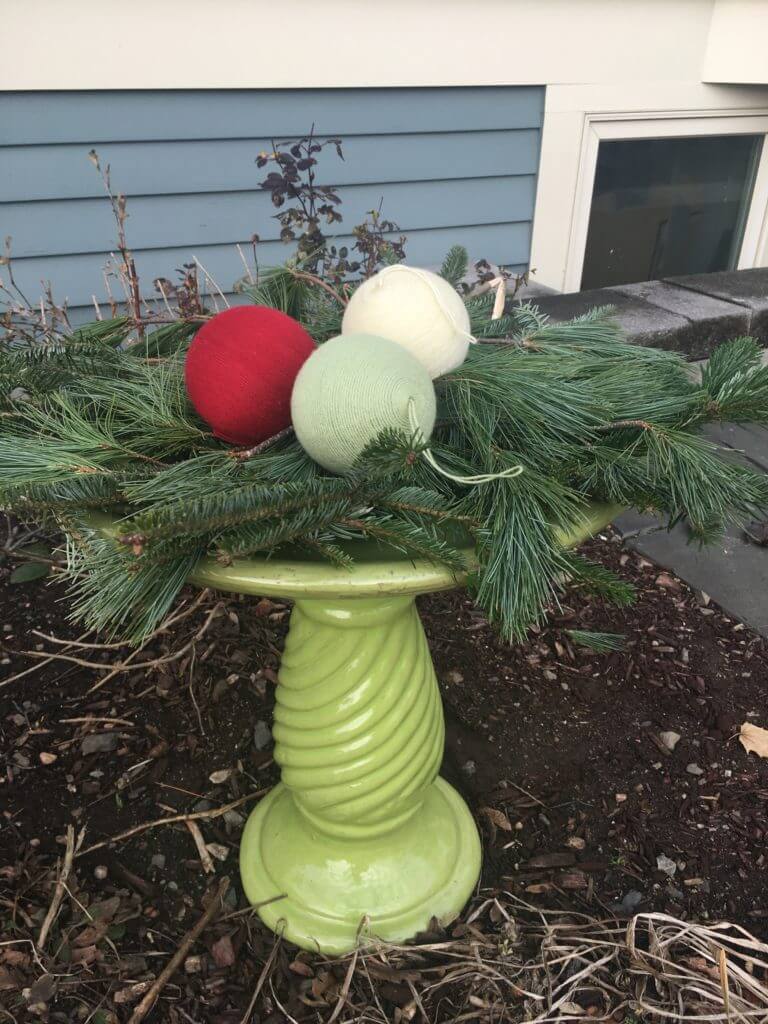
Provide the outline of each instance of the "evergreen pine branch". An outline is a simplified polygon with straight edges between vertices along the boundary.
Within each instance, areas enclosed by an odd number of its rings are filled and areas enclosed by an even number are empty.
[[[351,496],[344,495],[328,496],[321,501],[310,505],[285,506],[277,514],[267,517],[260,517],[258,522],[249,521],[232,530],[226,531],[216,538],[216,547],[229,558],[243,557],[258,552],[272,550],[330,526],[354,512],[356,504]]]
[[[768,421],[768,378],[753,342],[743,338],[717,351],[698,383],[677,355],[625,345],[606,309],[564,324],[552,324],[530,304],[513,304],[501,321],[490,321],[493,295],[466,301],[477,334],[498,332],[500,343],[473,347],[464,365],[437,382],[438,420],[428,447],[446,470],[463,476],[523,464],[522,476],[471,486],[450,480],[425,462],[423,439],[388,430],[372,441],[346,477],[329,476],[289,437],[244,459],[211,435],[187,401],[182,372],[183,351],[198,322],[178,321],[133,341],[131,321],[87,325],[76,335],[25,350],[0,348],[0,496],[6,508],[47,521],[58,519],[73,539],[72,573],[79,588],[77,610],[93,623],[139,638],[155,622],[204,551],[229,559],[298,543],[339,565],[349,565],[349,541],[368,537],[414,557],[463,568],[463,551],[475,535],[479,566],[471,585],[489,617],[507,638],[520,637],[557,599],[565,579],[620,603],[629,600],[632,589],[602,568],[558,547],[557,535],[578,520],[585,501],[597,498],[657,511],[675,521],[686,517],[697,537],[709,539],[731,519],[755,518],[768,511],[768,482],[695,434],[702,423],[724,416]],[[338,331],[342,304],[290,269],[263,274],[254,297],[299,316],[318,341]],[[121,516],[124,544],[108,541],[88,526],[87,511],[104,507]]]
[[[752,338],[744,337],[719,346],[701,372],[701,385],[709,400],[705,411],[707,420],[728,420],[736,422],[766,422],[768,418],[768,365],[761,365],[762,350]]]
[[[565,632],[575,644],[598,653],[610,653],[624,650],[626,643],[626,638],[621,634],[573,629],[569,629]]]
[[[339,568],[351,571],[355,564],[354,557],[337,544],[316,536],[301,538],[300,546],[306,548],[310,554],[318,554],[325,560]]]
[[[632,605],[636,599],[635,587],[629,582],[622,580],[606,567],[588,560],[576,552],[564,552],[564,559],[569,585],[580,588],[593,595],[601,598],[614,606],[622,608]]]
[[[442,537],[431,523],[425,522],[421,524],[391,515],[380,515],[375,513],[359,517],[350,517],[340,520],[340,525],[416,558],[443,564],[457,572],[463,572],[466,568],[464,556]]]
[[[183,586],[203,553],[202,548],[161,564],[142,559],[137,559],[99,531],[82,521],[70,524],[67,575],[73,597],[73,608],[71,618],[111,637],[119,636],[134,644],[147,636],[169,611]]]
[[[442,264],[439,272],[441,276],[455,288],[457,288],[461,281],[466,275],[468,270],[469,260],[468,253],[465,247],[458,245],[454,245],[448,252]]]
[[[477,532],[477,552],[481,570],[474,583],[477,599],[503,637],[510,641],[523,638],[530,626],[541,621],[547,607],[558,600],[557,593],[568,566],[568,559],[554,538],[558,529],[566,532],[578,519],[583,504],[578,495],[562,484],[542,476],[527,466],[522,475],[513,479],[502,478],[477,487],[477,499],[484,525]]]

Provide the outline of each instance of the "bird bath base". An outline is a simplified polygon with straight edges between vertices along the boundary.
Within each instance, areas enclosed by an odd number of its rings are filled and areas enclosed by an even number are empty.
[[[437,776],[443,754],[444,728],[441,702],[430,654],[412,595],[296,601],[278,680],[274,726],[275,758],[282,768],[282,782],[250,814],[241,843],[240,868],[245,893],[267,925],[302,947],[340,954],[373,937],[399,943],[428,928],[432,917],[445,924],[460,913],[478,879],[481,853],[477,829],[467,806],[455,790]]]

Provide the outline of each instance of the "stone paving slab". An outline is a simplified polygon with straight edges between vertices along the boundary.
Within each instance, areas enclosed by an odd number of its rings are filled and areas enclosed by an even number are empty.
[[[746,540],[740,530],[730,529],[721,541],[703,548],[694,542],[688,544],[689,532],[685,524],[678,524],[671,532],[663,529],[641,534],[627,541],[627,545],[661,566],[672,570],[690,585],[705,592],[731,616],[768,637],[768,548],[760,547]]]
[[[749,334],[751,313],[745,306],[664,281],[652,281],[613,287],[608,290],[641,300],[685,318],[689,322],[679,338],[679,343],[689,355],[695,357],[701,354],[708,354],[724,340]]]
[[[629,341],[640,345],[689,352],[691,322],[683,316],[612,288],[602,288],[582,292],[545,296],[535,299],[536,306],[555,322],[562,322],[584,314],[600,306],[615,306],[615,317],[625,332]],[[693,358],[702,358],[710,354],[711,349],[694,347]]]
[[[665,278],[666,283],[743,306],[750,314],[747,333],[768,345],[768,268],[754,268],[745,270]]]
[[[768,430],[764,427],[754,424],[739,425],[735,424],[711,424],[704,428],[703,433],[709,440],[728,447],[743,454],[748,461],[768,473]]]
[[[721,541],[702,548],[691,538],[686,524],[679,524],[668,532],[664,521],[629,510],[613,523],[627,545],[661,566],[673,571],[690,585],[705,592],[730,615],[768,637],[768,548],[750,542],[741,529],[731,527]],[[768,473],[768,428],[756,425],[709,425],[705,432],[710,439],[733,450],[734,457],[748,461],[755,467]]]

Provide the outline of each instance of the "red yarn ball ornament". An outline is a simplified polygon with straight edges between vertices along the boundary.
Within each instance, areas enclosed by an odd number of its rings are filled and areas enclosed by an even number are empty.
[[[219,438],[237,445],[250,446],[267,439],[290,425],[290,400],[294,381],[302,365],[315,349],[314,341],[299,323],[280,311],[265,306],[237,306],[215,315],[196,333],[186,356],[185,379],[188,396],[197,412]]]

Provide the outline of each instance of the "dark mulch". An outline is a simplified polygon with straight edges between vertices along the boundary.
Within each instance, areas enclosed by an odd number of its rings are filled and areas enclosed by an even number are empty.
[[[102,689],[88,693],[105,672],[55,660],[0,690],[0,1005],[16,1019],[124,1021],[202,912],[204,895],[224,873],[232,878],[223,914],[193,948],[147,1020],[231,1024],[242,1021],[327,1020],[340,1002],[338,1020],[493,1019],[487,990],[460,979],[433,991],[434,980],[451,974],[426,947],[417,966],[368,961],[361,982],[355,973],[350,1006],[341,999],[346,969],[282,946],[265,974],[252,1018],[245,1013],[274,941],[244,909],[236,868],[239,832],[252,800],[198,824],[213,857],[215,877],[204,873],[191,833],[183,824],[164,825],[77,858],[40,963],[31,945],[50,903],[67,825],[86,830],[82,849],[146,822],[178,813],[212,810],[275,783],[268,736],[276,669],[289,609],[278,602],[223,596],[223,610],[196,645],[174,662],[116,677]],[[586,546],[594,558],[621,571],[639,587],[637,606],[620,612],[574,594],[531,641],[514,649],[500,643],[461,591],[422,599],[420,605],[443,691],[449,730],[444,774],[461,789],[478,817],[484,837],[484,894],[504,892],[542,908],[578,910],[594,918],[653,910],[702,921],[726,918],[761,936],[768,930],[768,762],[744,751],[736,736],[744,720],[768,727],[768,649],[766,643],[688,587],[605,535]],[[32,665],[19,651],[55,649],[31,631],[69,638],[77,634],[66,622],[67,602],[57,585],[4,586],[0,615],[0,681]],[[475,924],[450,931],[465,946],[482,924],[498,957],[514,948],[504,914],[487,906]],[[167,635],[156,639],[136,660],[163,656],[181,647],[203,623],[214,598]],[[573,645],[569,628],[626,633],[626,650],[600,655]],[[112,665],[130,651],[94,649],[76,655]],[[681,736],[671,752],[660,737],[669,731]],[[365,991],[371,1015],[360,1015]]]

